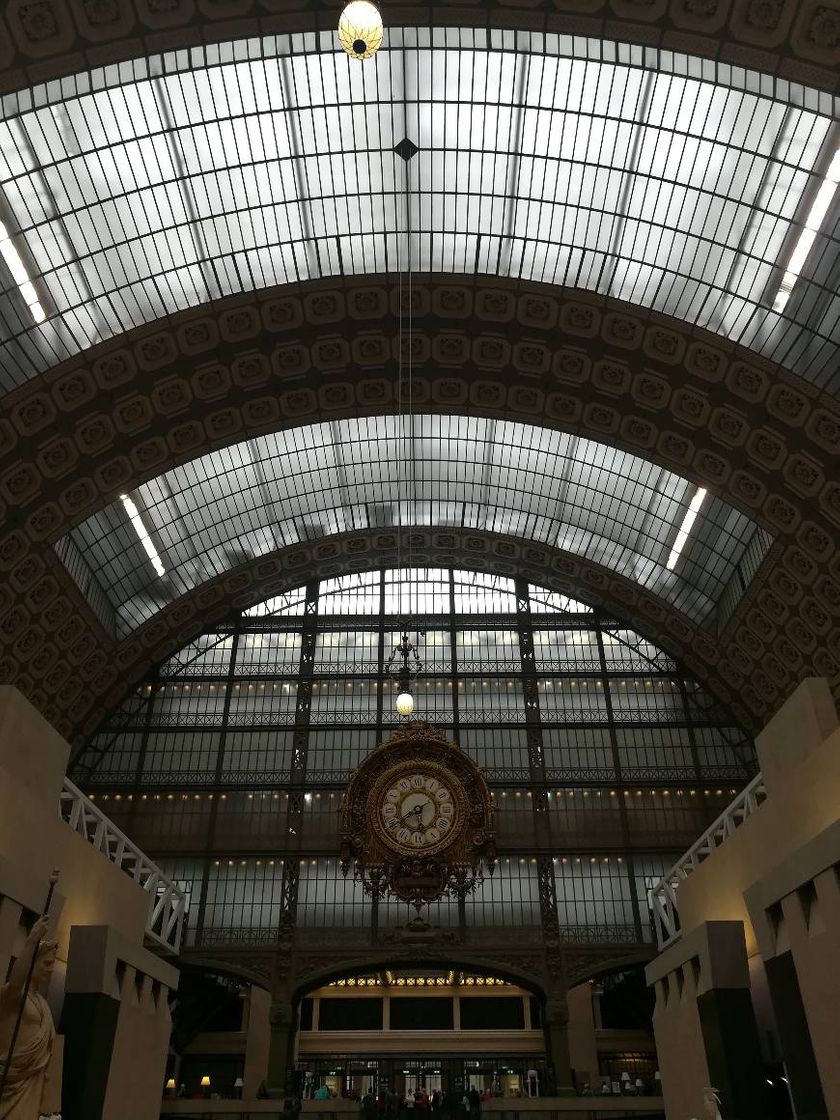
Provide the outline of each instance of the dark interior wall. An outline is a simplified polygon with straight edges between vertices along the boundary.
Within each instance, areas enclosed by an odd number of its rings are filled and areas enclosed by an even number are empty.
[[[601,1019],[604,1029],[628,1029],[653,1031],[652,1018],[655,995],[652,989],[648,987],[645,979],[643,966],[604,979],[600,997]]]
[[[440,997],[390,997],[390,1024],[392,1030],[452,1030],[454,1026],[454,1004],[452,998]]]
[[[383,1027],[383,1002],[381,998],[337,998],[321,997],[319,1005],[319,1016],[318,1023],[320,1031],[379,1030]]]
[[[513,996],[463,997],[460,1000],[460,1019],[462,1030],[496,1029],[522,1030],[525,1026],[523,1001],[521,997]]]

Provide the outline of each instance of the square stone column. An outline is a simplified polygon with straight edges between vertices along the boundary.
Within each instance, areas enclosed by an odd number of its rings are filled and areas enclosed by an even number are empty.
[[[255,1100],[260,1086],[265,1079],[268,1065],[270,1038],[269,1012],[270,1006],[270,994],[264,989],[252,985],[249,992],[246,1045],[244,1066],[242,1100]]]
[[[159,1113],[171,1027],[168,1002],[169,991],[178,986],[178,971],[108,926],[74,926],[71,932],[62,1023],[65,1040],[63,1095],[65,1120],[145,1120]]]
[[[719,1090],[721,1097],[721,1114],[744,1120],[767,1120],[766,1084],[757,1028],[750,992],[750,980],[742,922],[706,922],[667,948],[646,968],[647,980],[656,990],[654,1026],[666,1111],[669,1117],[702,1116],[703,1089],[709,1085]]]
[[[819,1120],[826,1116],[840,1115],[840,959],[840,820],[791,854],[744,893],[767,977],[769,990],[798,1120]]]

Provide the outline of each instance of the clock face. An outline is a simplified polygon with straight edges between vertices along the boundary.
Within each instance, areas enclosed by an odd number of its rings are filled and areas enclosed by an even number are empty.
[[[385,836],[391,845],[402,851],[426,855],[447,845],[460,829],[462,815],[455,784],[444,772],[419,765],[388,774],[378,785],[373,808],[380,833]]]

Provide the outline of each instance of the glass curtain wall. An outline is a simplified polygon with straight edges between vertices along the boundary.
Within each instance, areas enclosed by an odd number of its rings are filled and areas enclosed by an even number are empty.
[[[434,903],[427,917],[437,925],[466,927],[476,937],[538,937],[549,922],[568,940],[638,942],[651,938],[646,891],[719,813],[755,770],[753,745],[720,705],[665,652],[622,622],[558,593],[502,576],[446,569],[401,569],[342,576],[283,593],[228,620],[161,663],[94,735],[76,762],[73,779],[190,894],[188,943],[272,943],[284,921],[316,937],[335,931],[362,940],[408,919],[407,907],[387,900],[374,908],[357,883],[342,876],[337,858],[339,801],[351,771],[398,723],[387,663],[405,623],[423,664],[414,686],[416,717],[436,724],[483,767],[493,792],[500,854],[498,870],[460,907],[454,902]]]

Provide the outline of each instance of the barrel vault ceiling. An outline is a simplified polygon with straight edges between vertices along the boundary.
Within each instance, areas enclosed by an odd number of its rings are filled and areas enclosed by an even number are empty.
[[[830,330],[817,345],[821,375],[757,341],[746,347],[712,323],[569,283],[543,282],[543,274],[483,275],[430,256],[412,284],[411,313],[412,408],[419,413],[543,427],[614,448],[701,487],[772,537],[772,547],[731,616],[719,629],[616,569],[570,550],[491,528],[439,524],[409,528],[415,561],[517,573],[628,617],[710,684],[749,729],[762,725],[803,675],[822,674],[840,687],[840,478],[840,406],[828,391],[839,368]],[[108,634],[55,553],[55,544],[128,492],[205,454],[290,429],[394,414],[401,289],[395,275],[378,272],[373,261],[366,274],[313,276],[229,296],[213,289],[172,314],[151,313],[135,327],[31,363],[0,400],[0,681],[16,683],[62,732],[79,744],[152,663],[225,614],[311,577],[395,563],[399,529],[388,525],[351,529],[266,550],[185,591],[117,638]],[[840,63],[840,5],[779,2],[579,0],[572,6],[389,9],[389,20],[400,24],[476,25],[611,38],[733,63],[825,91],[836,90]],[[0,23],[0,91],[7,93],[123,59],[215,41],[331,27],[333,13],[301,5],[141,0],[9,3]],[[829,292],[838,262],[830,260],[820,288]]]

